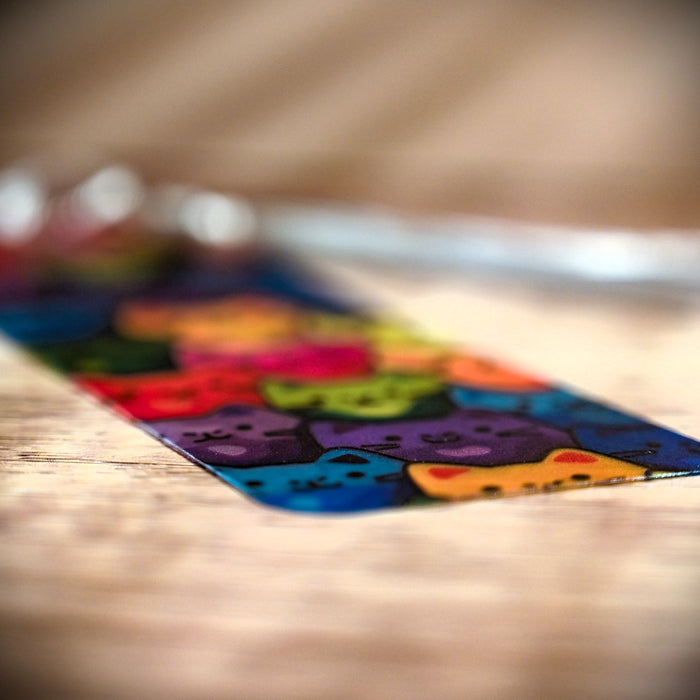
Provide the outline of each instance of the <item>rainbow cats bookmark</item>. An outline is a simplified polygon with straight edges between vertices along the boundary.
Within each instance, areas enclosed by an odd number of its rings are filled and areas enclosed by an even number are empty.
[[[421,337],[407,326],[354,310],[323,292],[304,274],[278,259],[262,258],[225,271],[182,264],[140,282],[91,282],[63,277],[0,289],[0,328],[56,369],[173,448],[255,500],[291,511],[334,513],[531,493],[700,473],[700,443],[493,361]]]

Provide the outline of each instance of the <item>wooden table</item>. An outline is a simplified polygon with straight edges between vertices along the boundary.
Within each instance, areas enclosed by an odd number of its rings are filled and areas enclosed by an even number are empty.
[[[700,633],[700,477],[342,518],[295,516],[258,507],[0,341],[0,687],[9,697],[318,699],[355,698],[697,698]],[[309,196],[556,222],[644,227],[700,225],[698,18],[691,3],[431,2],[293,0],[185,3],[162,0],[102,3],[6,3],[0,21],[0,162],[56,148],[73,158],[85,147],[137,165],[148,178],[184,181],[252,194]],[[463,280],[335,265],[333,277],[434,332],[565,380],[700,438],[699,389],[700,304],[664,303]]]
[[[347,517],[311,517],[274,511],[257,505],[133,427],[5,343],[0,344],[1,424],[0,675],[7,697],[88,698],[428,698],[697,698],[700,652],[700,478],[688,478]],[[383,307],[417,320],[428,330],[569,381],[683,431],[699,437],[697,349],[700,342],[700,305],[670,305],[464,280],[416,272],[408,274],[335,263],[323,269],[347,289],[372,297]]]

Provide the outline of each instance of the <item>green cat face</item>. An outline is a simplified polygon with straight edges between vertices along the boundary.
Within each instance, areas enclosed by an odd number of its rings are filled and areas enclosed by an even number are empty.
[[[308,383],[293,383],[270,380],[263,383],[263,393],[271,404],[277,409],[302,412],[313,417],[336,417],[354,419],[383,419],[440,413],[446,409],[446,400],[442,394],[444,386],[441,380],[432,376],[392,373],[380,373],[371,377],[340,382]]]
[[[84,339],[44,345],[33,350],[42,360],[60,371],[68,373],[107,374],[123,375],[174,369],[168,344],[163,342],[134,340],[123,338],[111,332],[107,331],[99,335]]]

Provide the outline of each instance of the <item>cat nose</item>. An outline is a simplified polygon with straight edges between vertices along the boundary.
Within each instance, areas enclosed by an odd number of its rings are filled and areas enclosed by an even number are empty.
[[[439,443],[454,442],[461,440],[461,435],[451,432],[445,432],[436,435],[430,434],[425,434],[421,435],[421,439],[425,442],[433,444]]]

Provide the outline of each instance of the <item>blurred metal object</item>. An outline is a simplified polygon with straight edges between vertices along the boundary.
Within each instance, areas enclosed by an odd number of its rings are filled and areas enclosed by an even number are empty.
[[[182,185],[160,185],[152,189],[146,202],[143,213],[144,221],[156,231],[166,234],[184,234],[197,243],[207,247],[229,249],[246,246],[255,240],[258,223],[254,208],[247,200],[220,193]]]
[[[11,245],[21,245],[34,237],[41,228],[45,220],[47,205],[47,191],[43,179],[29,168],[17,166],[0,173],[0,244]]]
[[[54,245],[58,236],[74,242],[91,237],[134,216],[140,210],[145,194],[145,188],[138,174],[126,166],[119,164],[104,165],[87,173],[77,182],[63,182],[42,163],[29,161],[15,165],[0,173],[0,243],[9,246],[20,246],[48,236]]]
[[[81,218],[91,222],[95,226],[111,225],[126,219],[135,214],[140,208],[145,196],[145,189],[140,177],[132,169],[120,164],[113,164],[100,169],[75,188],[71,194],[71,203]]]
[[[567,281],[584,284],[611,285],[650,290],[700,291],[700,230],[673,230],[641,231],[618,229],[591,229],[533,224],[496,219],[453,215],[409,217],[386,211],[333,205],[267,202],[259,208],[261,228],[269,245],[299,253],[304,251],[390,264],[443,268],[532,280]]]
[[[132,249],[148,234],[165,244],[168,237],[221,264],[260,245],[302,256],[312,253],[413,268],[443,269],[508,279],[649,293],[675,295],[700,291],[700,231],[674,229],[650,231],[575,228],[460,215],[412,216],[381,209],[312,202],[261,201],[255,204],[243,198],[186,185],[161,184],[147,188],[137,173],[125,165],[101,163],[69,188],[49,169],[22,163],[0,173],[0,244],[13,249],[36,243],[51,249],[56,256],[70,257],[77,248],[104,247],[103,238],[121,236]],[[105,246],[103,257],[116,246]]]

